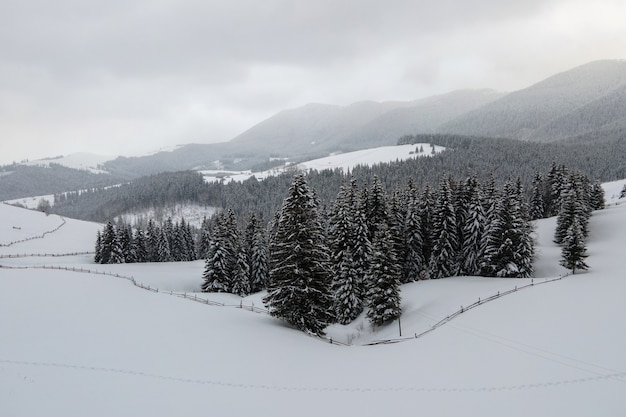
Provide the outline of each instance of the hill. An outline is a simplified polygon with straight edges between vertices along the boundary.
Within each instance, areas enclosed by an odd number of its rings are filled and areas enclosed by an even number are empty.
[[[457,416],[467,411],[484,416],[620,415],[626,405],[623,395],[626,337],[620,332],[626,312],[622,297],[626,290],[621,265],[624,244],[626,204],[618,204],[593,214],[590,225],[588,272],[518,290],[460,314],[457,318],[416,340],[409,337],[475,301],[522,285],[529,280],[465,277],[420,282],[404,285],[402,329],[409,340],[394,344],[343,347],[307,336],[262,313],[234,307],[239,305],[261,307],[257,299],[222,298],[217,294],[193,294],[201,282],[202,262],[150,265],[93,265],[89,255],[5,257],[9,255],[45,252],[61,255],[90,248],[97,225],[69,220],[60,228],[61,219],[0,204],[1,244],[21,238],[29,240],[0,247],[0,333],[0,408],[4,415],[83,415],[99,416],[149,414],[156,417],[175,415],[288,415],[317,416],[328,412],[353,415],[414,415],[416,411],[441,416]],[[535,284],[562,274],[552,240],[554,218],[537,223],[539,248]],[[398,322],[376,330],[357,322],[354,327],[332,329],[337,337],[358,334],[358,344],[397,335]],[[159,292],[143,290],[122,277],[132,275],[135,282],[159,287]],[[203,296],[233,307],[192,302],[195,296]],[[29,230],[11,227],[29,224]]]
[[[441,132],[482,136],[503,137],[542,142],[560,140],[594,131],[617,127],[623,127],[626,122],[626,113],[622,112],[626,104],[624,89],[626,85],[626,60],[607,60],[592,62],[553,76],[529,87],[509,94],[440,126],[436,129]]]

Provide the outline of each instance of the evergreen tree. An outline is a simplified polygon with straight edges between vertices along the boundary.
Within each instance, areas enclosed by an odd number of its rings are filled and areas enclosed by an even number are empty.
[[[236,223],[232,209],[226,213],[222,213],[218,215],[210,244],[209,251],[205,264],[205,269],[203,275],[204,282],[202,286],[202,292],[233,292],[233,285],[237,279],[238,265],[238,254],[236,245],[233,239],[233,232],[229,229],[236,228]],[[237,292],[242,286],[238,284]]]
[[[160,228],[156,227],[152,219],[149,219],[147,225],[146,234],[146,238],[147,262],[159,262],[159,242],[161,234]]]
[[[480,272],[480,261],[482,257],[482,242],[486,221],[486,217],[482,202],[482,194],[478,186],[473,192],[470,197],[468,210],[463,227],[464,232],[463,234],[464,240],[461,246],[462,261],[461,268],[461,273],[468,275],[478,275]]]
[[[351,248],[347,247],[337,268],[335,279],[334,278],[332,292],[334,295],[334,311],[337,322],[341,324],[347,324],[353,321],[363,310],[363,295],[361,287],[362,279],[358,274],[357,270],[353,261]]]
[[[544,188],[542,176],[539,172],[536,172],[533,180],[532,187],[532,196],[531,198],[529,215],[531,220],[541,219],[545,217],[544,192]]]
[[[272,316],[281,318],[304,331],[316,334],[322,334],[325,327],[332,322],[332,299],[330,291],[329,258],[319,212],[319,203],[302,174],[295,176],[282,206],[273,238],[270,244],[270,269],[268,291],[264,301]]]
[[[429,276],[433,279],[454,276],[458,273],[459,268],[458,261],[458,247],[456,218],[449,179],[445,178],[441,180],[434,212],[434,237],[429,269]]]
[[[97,231],[97,234],[95,248],[94,262],[97,263],[103,263],[102,260],[102,235],[100,231]]]
[[[267,287],[269,277],[268,262],[268,243],[265,230],[259,224],[252,237],[251,247],[250,268],[250,284],[252,293],[258,292]]]
[[[434,215],[433,217],[434,200],[428,183],[424,188],[421,195],[419,203],[419,219],[421,227],[421,234],[423,243],[422,250],[422,255],[426,266],[428,266],[430,262],[433,244],[433,238],[434,234],[433,225]]]
[[[604,190],[601,185],[599,181],[596,181],[593,185],[591,191],[591,210],[600,210],[604,208],[605,204],[605,195]]]
[[[579,220],[575,217],[569,227],[563,241],[563,245],[561,254],[562,258],[560,264],[566,268],[571,269],[573,274],[575,274],[577,270],[588,270],[588,265],[583,261],[587,258],[585,242],[582,229]]]
[[[368,311],[367,316],[373,324],[379,326],[400,317],[401,311],[400,284],[401,272],[393,249],[392,238],[384,225],[378,229],[372,247],[372,254],[369,273],[367,278],[368,288],[367,295]]]
[[[146,237],[144,232],[142,228],[137,228],[134,240],[135,244],[136,256],[136,262],[147,262],[148,258],[148,251]]]
[[[422,235],[423,231],[421,221],[419,202],[417,191],[410,184],[407,190],[407,199],[403,233],[404,237],[405,252],[404,253],[402,282],[411,282],[419,280],[423,274],[426,264],[423,253],[424,240]]]

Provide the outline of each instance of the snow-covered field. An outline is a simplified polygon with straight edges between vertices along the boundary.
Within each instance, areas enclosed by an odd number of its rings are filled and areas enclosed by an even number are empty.
[[[251,171],[225,171],[205,170],[201,171],[206,181],[212,182],[217,181],[227,182],[234,181],[243,181],[253,176],[260,180],[272,176],[278,175],[284,172],[294,170],[301,170],[306,171],[311,170],[340,169],[346,172],[359,165],[371,166],[375,164],[401,161],[422,156],[427,156],[444,151],[443,147],[436,145],[432,149],[430,144],[424,143],[419,143],[407,145],[386,146],[332,155],[326,157],[300,163],[296,165],[288,164],[261,172],[252,173]]]
[[[477,300],[522,286],[531,280],[463,277],[415,283],[403,286],[402,334],[410,339],[401,343],[366,346],[362,344],[399,336],[398,321],[374,332],[362,318],[349,326],[331,326],[328,335],[339,341],[351,341],[353,346],[342,346],[307,336],[262,313],[237,308],[207,305],[171,295],[168,291],[194,293],[200,285],[203,262],[123,265],[94,265],[89,254],[13,257],[22,254],[67,254],[90,251],[98,225],[61,218],[0,204],[0,245],[0,255],[0,416],[25,416],[289,416],[350,415],[361,416],[467,415],[494,416],[622,416],[626,407],[626,334],[623,330],[626,318],[625,287],[622,258],[626,248],[626,204],[613,203],[604,210],[594,213],[590,225],[588,272],[523,289],[473,308],[418,339],[409,338]],[[546,219],[537,223],[538,255],[534,285],[566,273],[558,264],[559,250],[551,243],[555,219]],[[261,305],[259,294],[245,299],[223,294],[188,294],[233,305]],[[121,277],[66,270],[34,268],[40,266],[106,271]],[[139,288],[120,276],[133,277],[136,282],[159,288],[158,293]]]

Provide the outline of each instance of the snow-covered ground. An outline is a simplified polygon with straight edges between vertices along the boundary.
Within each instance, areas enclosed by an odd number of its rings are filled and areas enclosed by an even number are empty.
[[[422,156],[427,156],[444,151],[443,147],[436,145],[431,148],[431,144],[423,143],[406,145],[386,146],[332,155],[326,157],[300,163],[296,165],[287,163],[283,166],[277,167],[266,171],[253,173],[249,171],[227,171],[205,170],[200,171],[203,175],[206,181],[212,182],[219,181],[225,182],[246,180],[254,175],[259,180],[293,170],[311,170],[340,169],[346,172],[359,165],[369,166],[381,163],[386,163],[405,160]]]
[[[398,321],[375,331],[362,319],[349,326],[332,326],[328,333],[336,340],[353,341],[348,348],[307,336],[268,315],[237,308],[212,306],[169,295],[169,291],[194,293],[200,285],[203,262],[123,265],[94,265],[90,255],[7,257],[21,254],[90,252],[98,225],[48,215],[0,204],[0,245],[0,274],[0,416],[182,416],[300,415],[410,416],[424,414],[439,416],[622,416],[626,407],[626,346],[623,259],[626,247],[626,204],[615,203],[591,216],[588,246],[590,271],[520,290],[473,308],[418,339],[409,338],[475,301],[525,285],[529,280],[463,277],[415,283],[403,286],[402,333],[410,339],[401,343],[363,346],[367,342],[399,336]],[[554,218],[537,222],[538,251],[535,284],[565,274],[552,241]],[[244,299],[224,294],[190,294],[233,305],[260,305],[261,294]],[[44,266],[108,271],[121,277],[66,270],[33,268]],[[137,288],[122,275],[159,289],[158,293]]]
[[[51,158],[35,160],[24,163],[25,165],[38,166],[48,166],[52,163],[64,166],[73,169],[86,170],[93,173],[107,173],[107,172],[98,168],[102,164],[115,158],[115,157],[82,152]]]

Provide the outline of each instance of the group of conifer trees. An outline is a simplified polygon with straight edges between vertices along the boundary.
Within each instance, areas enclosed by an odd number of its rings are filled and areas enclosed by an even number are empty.
[[[270,224],[266,244],[263,228],[246,227],[246,239],[242,239],[233,213],[222,214],[213,231],[204,274],[203,291],[224,291],[244,295],[254,290],[266,287],[268,291],[265,301],[271,313],[308,332],[320,333],[327,324],[334,322],[346,324],[353,320],[366,308],[368,317],[373,324],[381,325],[400,316],[400,284],[422,279],[434,279],[459,275],[479,275],[505,277],[528,277],[532,272],[533,244],[528,214],[520,183],[507,182],[501,191],[496,188],[494,180],[482,187],[474,176],[458,183],[450,177],[443,178],[434,193],[428,186],[420,193],[411,183],[389,196],[376,176],[370,184],[361,186],[353,179],[342,186],[334,203],[327,209],[322,208],[315,193],[308,185],[304,175],[296,175],[282,206]],[[253,264],[253,258],[262,260]]]
[[[400,284],[414,281],[466,275],[498,277],[530,277],[533,271],[534,246],[531,219],[558,215],[556,241],[563,246],[563,265],[573,270],[586,268],[584,240],[591,211],[604,206],[602,189],[580,174],[568,172],[564,166],[553,165],[545,182],[537,173],[528,203],[520,180],[507,182],[499,189],[492,177],[482,185],[473,175],[460,182],[448,176],[441,179],[435,191],[427,185],[420,192],[410,180],[405,187],[388,194],[376,176],[368,183],[360,184],[353,178],[342,185],[334,203],[324,208],[303,174],[296,174],[282,205],[267,226],[253,214],[240,223],[231,209],[220,212],[198,232],[195,246],[191,227],[183,221],[175,224],[169,221],[160,228],[149,222],[146,230],[108,224],[97,240],[96,262],[105,263],[205,259],[202,292],[226,292],[244,296],[267,288],[264,302],[272,314],[307,332],[318,334],[330,323],[348,324],[364,311],[373,325],[381,325],[399,317],[401,313]]]
[[[198,259],[201,255],[198,250],[195,236],[197,232],[183,219],[179,222],[174,223],[170,218],[163,225],[159,226],[149,219],[145,228],[140,227],[134,228],[128,224],[108,222],[102,231],[97,233],[95,248],[95,262],[104,264],[115,263],[158,262],[189,261]]]

